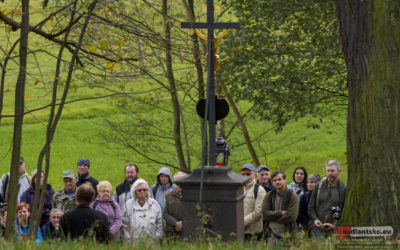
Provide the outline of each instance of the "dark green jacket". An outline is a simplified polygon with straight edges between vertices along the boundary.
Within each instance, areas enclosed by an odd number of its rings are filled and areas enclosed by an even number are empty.
[[[175,189],[167,194],[166,195],[166,205],[163,213],[163,217],[166,223],[166,230],[167,234],[172,235],[178,236],[180,233],[175,230],[175,226],[176,222],[184,220],[183,219],[183,205],[181,200],[180,193],[179,191]]]
[[[343,210],[346,193],[346,186],[343,182],[339,180],[338,184],[336,186],[328,187],[327,179],[322,180],[315,185],[308,207],[308,213],[313,223],[317,218],[323,223],[334,223],[331,210],[332,207],[339,207]],[[322,183],[321,188],[318,195],[318,190],[321,181]],[[317,202],[317,195],[319,200]]]

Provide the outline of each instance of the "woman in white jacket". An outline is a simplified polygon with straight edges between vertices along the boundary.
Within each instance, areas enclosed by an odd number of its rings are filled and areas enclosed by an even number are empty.
[[[130,240],[136,240],[142,238],[151,238],[157,241],[162,238],[163,232],[162,212],[158,202],[154,199],[149,197],[149,186],[147,182],[142,179],[138,179],[131,188],[132,199],[128,200],[123,208],[123,230],[125,239]]]

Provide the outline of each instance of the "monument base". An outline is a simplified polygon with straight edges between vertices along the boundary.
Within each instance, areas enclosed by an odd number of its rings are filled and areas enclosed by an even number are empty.
[[[248,178],[237,174],[232,171],[230,167],[225,166],[223,167],[204,167],[202,207],[199,203],[200,192],[201,168],[194,169],[193,174],[176,182],[182,189],[182,199],[184,208],[183,221],[183,238],[212,237],[221,237],[223,241],[233,240],[244,241],[244,208],[243,204],[244,192],[243,185]]]

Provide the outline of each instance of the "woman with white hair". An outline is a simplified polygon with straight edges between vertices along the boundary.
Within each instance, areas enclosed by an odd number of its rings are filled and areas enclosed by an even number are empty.
[[[149,185],[144,179],[139,179],[132,185],[131,189],[132,199],[128,200],[123,208],[123,230],[125,239],[130,240],[137,240],[143,238],[151,238],[157,242],[163,235],[163,229],[162,212],[158,202],[154,199],[149,197]]]
[[[102,181],[97,185],[98,197],[89,205],[94,209],[104,213],[107,216],[109,224],[109,230],[113,240],[115,240],[119,238],[120,229],[122,224],[121,211],[119,204],[113,200],[111,195],[112,193],[112,186],[110,182],[106,181]]]

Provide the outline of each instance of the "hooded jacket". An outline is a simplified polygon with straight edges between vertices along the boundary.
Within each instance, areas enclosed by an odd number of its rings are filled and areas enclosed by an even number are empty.
[[[169,168],[165,167],[163,167],[158,171],[157,176],[157,184],[153,185],[151,189],[154,198],[158,203],[163,211],[164,211],[165,205],[165,195],[170,192],[174,190],[175,190],[176,186],[173,184],[172,179],[172,174]],[[169,181],[168,184],[162,185],[160,181],[160,176],[161,174],[165,174],[169,177]]]
[[[110,198],[111,199],[105,201],[97,197],[95,201],[91,203],[90,207],[98,211],[102,212],[107,216],[109,224],[109,230],[111,234],[111,235],[114,239],[118,238],[121,226],[122,226],[122,222],[121,211],[119,204],[112,199]]]
[[[123,224],[124,238],[128,240],[137,239],[144,237],[150,237],[157,241],[163,236],[163,227],[162,212],[160,207],[157,201],[152,198],[147,199],[143,206],[139,206],[138,200],[135,195],[135,191],[140,184],[145,184],[149,188],[147,182],[142,179],[138,179],[132,186],[131,191],[132,199],[128,200],[122,210],[123,218]]]

